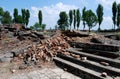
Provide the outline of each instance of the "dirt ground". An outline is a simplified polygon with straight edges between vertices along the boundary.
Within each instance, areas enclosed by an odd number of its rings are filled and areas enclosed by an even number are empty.
[[[28,73],[32,71],[39,70],[46,68],[51,68],[49,69],[55,68],[55,64],[52,62],[44,62],[42,61],[38,64],[40,65],[35,66],[35,65],[28,66],[23,63],[24,62],[18,61],[16,62],[12,62],[14,63],[9,62],[8,64],[8,62],[2,63],[0,63],[0,79],[10,79],[12,75],[12,77],[13,77],[17,75],[17,74]]]

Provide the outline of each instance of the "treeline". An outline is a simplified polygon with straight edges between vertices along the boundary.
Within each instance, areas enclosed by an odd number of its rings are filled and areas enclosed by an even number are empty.
[[[2,7],[0,7],[0,20],[1,24],[7,24],[16,23],[20,23],[26,26],[28,25],[30,16],[30,13],[28,9],[21,9],[21,15],[17,14],[20,13],[17,11],[19,10],[15,8],[14,11],[13,16],[13,20],[12,18],[9,11],[4,11]]]
[[[90,9],[91,10],[87,10],[85,6],[82,10],[82,12],[79,11],[79,9],[69,10],[69,11],[68,15],[65,11],[61,12],[60,12],[58,21],[57,22],[58,26],[57,27],[60,29],[64,30],[73,28],[78,30],[80,26],[80,22],[82,21],[83,25],[83,31],[87,25],[89,29],[89,31],[98,24],[99,25],[98,30],[99,32],[101,29],[101,25],[103,21],[103,17],[104,13],[103,10],[103,6],[100,4],[98,4],[98,6],[96,10],[96,13],[95,13]],[[4,11],[2,7],[0,7],[0,23],[3,24],[19,23],[20,23],[27,27],[28,23],[29,23],[30,13],[28,9],[21,9],[21,15],[17,14],[20,13],[17,11],[19,10],[15,8],[13,14],[13,19],[10,15],[9,11]],[[112,18],[114,26],[114,30],[117,25],[117,29],[120,29],[120,4],[118,4],[115,2],[113,2],[112,9],[112,14],[113,14]],[[42,23],[43,19],[42,12],[43,11],[39,10],[38,15],[38,20],[40,21],[36,22],[33,26],[30,26],[31,29],[38,30],[44,30],[46,26],[47,25]],[[56,28],[56,26],[54,27]]]
[[[79,10],[80,9],[74,10],[70,10],[68,15],[65,11],[61,12],[60,11],[59,17],[60,17],[58,21],[57,20],[58,28],[63,30],[70,29],[71,31],[71,26],[73,26],[73,28],[78,30],[78,29],[80,25],[81,20],[83,23],[83,31],[87,25],[89,29],[90,32],[91,28],[95,27],[98,22],[99,28],[98,26],[98,31],[102,30],[101,29],[101,28],[100,26],[103,21],[103,14],[104,16],[103,10],[103,6],[100,4],[99,4],[96,10],[96,13],[95,13],[91,10],[86,10],[86,8],[85,6],[82,10],[82,15]],[[112,6],[112,11],[113,15],[112,18],[114,26],[114,30],[115,28],[116,24],[118,29],[120,28],[120,4],[117,5],[115,1]]]
[[[18,23],[23,24],[26,28],[28,26],[30,15],[30,13],[28,9],[21,9],[21,16],[19,13],[17,8],[15,8],[13,14],[13,19],[12,17],[12,16],[11,16],[9,11],[4,11],[2,7],[0,7],[0,24],[6,25],[4,24]],[[42,12],[43,11],[39,10],[38,15],[39,22],[37,22],[32,26],[30,26],[31,29],[36,30],[44,30],[46,26],[46,24],[42,24],[42,20],[43,20],[42,16]]]
[[[116,25],[119,30],[120,28],[120,2],[118,5],[115,1],[112,6],[112,11],[113,15],[112,20],[113,20],[114,28],[115,30]]]
[[[83,30],[84,30],[86,26],[86,24],[89,28],[89,32],[91,28],[95,26],[96,26],[97,22],[99,24],[99,28],[98,28],[100,31],[100,26],[103,20],[103,6],[100,4],[99,4],[97,9],[96,12],[97,15],[95,15],[95,13],[91,10],[86,10],[86,7],[84,7],[82,11],[82,16],[81,14],[79,10],[80,9],[74,10],[69,10],[69,14],[67,16],[67,13],[65,11],[61,12],[60,12],[59,16],[60,18],[57,22],[58,26],[59,24],[59,29],[66,30],[66,29],[70,29],[71,31],[71,27],[73,23],[73,28],[78,30],[78,29],[80,25],[80,22],[82,19],[83,23],[83,27],[84,25]]]

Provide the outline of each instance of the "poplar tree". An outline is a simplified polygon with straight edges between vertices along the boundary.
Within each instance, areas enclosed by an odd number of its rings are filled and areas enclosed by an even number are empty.
[[[76,16],[77,22],[77,31],[80,25],[80,21],[81,17],[79,9],[77,9],[76,14],[77,18]]]
[[[99,24],[98,30],[101,30],[100,26],[103,20],[103,6],[100,4],[99,3],[97,10],[96,11],[98,20],[98,24]]]

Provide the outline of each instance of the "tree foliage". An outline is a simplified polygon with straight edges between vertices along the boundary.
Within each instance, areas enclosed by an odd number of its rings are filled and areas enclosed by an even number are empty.
[[[42,11],[40,9],[38,13],[39,24],[41,25],[42,23]]]
[[[114,2],[112,6],[112,11],[113,15],[112,20],[113,20],[114,28],[115,30],[116,20],[117,9],[117,5],[115,1]]]
[[[92,10],[88,10],[84,13],[86,13],[86,19],[85,20],[89,28],[89,33],[90,31],[90,29],[96,25],[97,23],[97,18],[95,14],[95,13],[92,12]]]
[[[29,27],[33,30],[40,30],[40,24],[37,22],[32,26]]]
[[[73,24],[74,28],[75,30],[76,28],[76,23],[77,21],[76,10],[73,10],[74,22]]]
[[[34,25],[35,30],[40,30],[41,28],[40,24],[36,22]]]
[[[77,18],[76,16],[77,26],[77,31],[80,25],[80,23],[81,15],[79,9],[77,9],[76,14]]]
[[[16,18],[16,23],[23,23],[23,20],[21,15],[18,15]]]
[[[0,7],[0,16],[3,16],[4,12],[2,7]]]
[[[15,7],[13,15],[14,17],[14,23],[17,23],[18,11],[17,7],[16,9]]]
[[[21,9],[21,11],[22,15],[18,15],[18,9],[15,8],[14,11],[14,15],[13,13],[14,17],[13,22],[15,23],[19,23],[23,24],[27,26],[28,24],[30,15],[29,10]]]
[[[2,18],[4,14],[3,8],[1,6],[0,9],[0,24],[2,19]]]
[[[117,12],[118,10],[117,17],[117,25],[119,29],[120,27],[120,4],[118,4],[117,7]]]
[[[9,24],[13,21],[10,19],[12,19],[9,12],[7,11],[5,11],[3,16],[2,19],[2,24]]]
[[[98,30],[100,30],[100,26],[103,20],[103,6],[100,4],[99,3],[97,10],[96,11],[98,20],[99,26]]]
[[[28,9],[23,9],[21,10],[22,14],[22,25],[23,23],[26,27],[28,25],[30,16],[30,13]]]
[[[73,11],[71,9],[69,12],[69,19],[70,29],[71,31],[71,27],[73,20]]]
[[[22,22],[25,26],[26,22],[26,10],[25,9],[21,9],[22,15]]]
[[[30,14],[28,8],[25,13],[26,13],[26,24],[25,22],[26,26],[27,26],[29,22]]]
[[[46,26],[46,24],[41,24],[41,29],[44,30],[45,30]]]
[[[82,15],[83,27],[83,31],[85,29],[86,21],[85,22],[86,16],[86,12],[85,14],[86,10],[86,7],[84,7],[82,11]]]
[[[58,23],[60,29],[63,30],[67,29],[68,27],[68,17],[66,13],[67,12],[62,11],[64,12],[60,12],[59,16],[60,18],[57,23]]]
[[[32,26],[29,27],[33,30],[39,30],[37,31],[41,30],[45,30],[46,26],[46,24],[41,24],[41,25],[37,22]]]

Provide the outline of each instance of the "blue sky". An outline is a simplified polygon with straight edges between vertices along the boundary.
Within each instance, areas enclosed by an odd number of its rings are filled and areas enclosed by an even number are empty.
[[[102,30],[103,29],[112,28],[113,24],[111,17],[112,17],[112,12],[111,7],[112,9],[112,3],[115,1],[118,3],[120,3],[120,0],[14,0],[15,1],[7,0],[1,0],[0,3],[0,7],[1,7],[6,11],[7,9],[10,13],[12,17],[14,8],[17,8],[19,10],[19,14],[21,13],[21,9],[23,8],[31,10],[30,11],[31,16],[30,17],[30,21],[28,26],[30,26],[34,24],[36,22],[38,22],[37,13],[38,15],[38,10],[42,10],[43,16],[43,24],[44,22],[47,26],[46,27],[48,30],[50,27],[53,28],[54,28],[54,27],[57,23],[57,21],[59,17],[59,12],[62,11],[66,11],[68,13],[69,10],[72,9],[78,9],[79,7],[81,13],[83,8],[85,5],[87,9],[92,9],[95,13],[97,8],[97,7],[99,3],[103,5],[104,9],[104,19],[101,25]],[[81,22],[80,28],[81,30],[83,26],[82,24],[82,20]],[[97,24],[95,28],[92,29],[97,29],[98,27],[98,26]],[[87,27],[86,28],[87,30]]]

